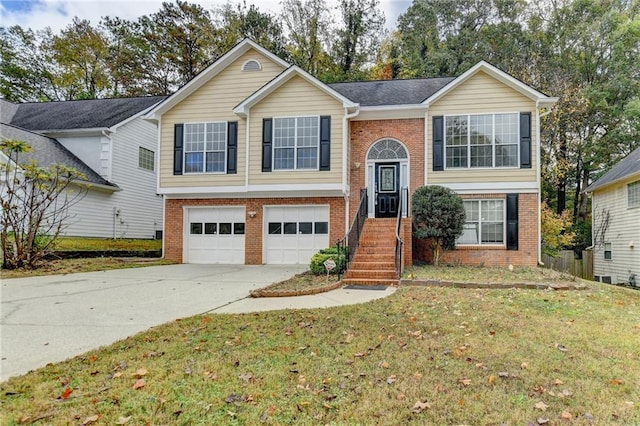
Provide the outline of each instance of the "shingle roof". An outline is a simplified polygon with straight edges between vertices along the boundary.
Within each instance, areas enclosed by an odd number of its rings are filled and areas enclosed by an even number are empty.
[[[32,147],[32,151],[20,155],[19,163],[23,164],[34,159],[39,167],[47,167],[57,164],[65,165],[74,169],[84,174],[87,182],[118,188],[115,184],[109,182],[88,166],[81,160],[63,146],[60,142],[53,138],[46,137],[36,133],[11,125],[0,123],[0,138],[25,141]]]
[[[372,81],[337,83],[327,85],[349,99],[363,106],[398,105],[418,104],[437,92],[456,78],[450,77],[439,77],[433,78]]]
[[[73,129],[107,128],[119,123],[165,99],[165,96],[149,96],[147,97],[123,98],[85,100],[54,102],[24,103],[19,105],[9,124],[26,129],[39,131],[50,130]]]
[[[15,114],[18,108],[18,105],[0,98],[0,122],[5,123],[9,123]]]
[[[640,174],[640,147],[631,153],[615,165],[615,166],[599,179],[586,188],[584,192],[592,192],[619,180],[635,174]]]

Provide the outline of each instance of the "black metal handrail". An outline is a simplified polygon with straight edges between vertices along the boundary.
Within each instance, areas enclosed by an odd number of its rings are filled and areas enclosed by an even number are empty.
[[[396,230],[395,262],[395,269],[399,279],[401,278],[403,269],[403,263],[402,258],[403,246],[404,242],[400,236],[401,227],[402,223],[403,212],[406,208],[408,210],[408,187],[402,187],[400,195],[400,199],[397,217]],[[407,204],[405,207],[405,202]]]
[[[339,258],[344,258],[344,262],[341,262],[341,266],[340,275],[344,273],[348,268],[353,256],[355,253],[358,246],[363,227],[368,214],[368,203],[367,188],[360,189],[360,201],[358,209],[347,234],[336,243]]]

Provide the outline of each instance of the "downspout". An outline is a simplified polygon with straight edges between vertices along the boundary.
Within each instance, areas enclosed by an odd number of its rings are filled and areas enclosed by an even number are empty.
[[[542,260],[542,245],[541,214],[542,216],[541,207],[541,194],[542,190],[541,185],[541,135],[540,126],[541,118],[551,113],[551,108],[547,111],[541,114],[540,112],[539,100],[536,101],[536,157],[537,169],[536,180],[538,192],[538,266],[544,266],[544,262]]]
[[[425,187],[428,183],[428,171],[429,167],[428,160],[428,142],[427,144],[428,136],[428,119],[429,109],[428,105],[425,112],[424,125],[424,183]]]
[[[166,204],[167,200],[165,195],[161,192],[160,187],[160,167],[159,167],[161,155],[161,116],[157,120],[156,125],[158,130],[157,132],[157,147],[156,145],[157,158],[158,168],[157,166],[156,183],[157,187],[156,192],[157,194],[161,194],[162,200],[162,258],[165,258],[166,249],[165,245],[166,237]]]
[[[107,129],[106,130],[102,130],[101,134],[109,140],[109,149],[108,153],[109,157],[108,159],[107,176],[107,180],[110,181],[112,180],[112,168],[113,160],[112,162],[113,154],[113,140],[110,135],[116,132],[114,131],[116,130]]]
[[[245,137],[245,148],[246,152],[245,159],[245,192],[249,192],[249,173],[250,151],[249,147],[250,143],[250,111],[246,111]]]
[[[360,112],[359,105],[353,113],[349,114],[346,106],[345,109],[345,114],[343,117],[343,159],[342,182],[342,191],[345,202],[345,235],[349,232],[350,214],[350,200],[349,196],[350,192],[347,184],[349,163],[351,159],[350,155],[349,120],[358,116]]]

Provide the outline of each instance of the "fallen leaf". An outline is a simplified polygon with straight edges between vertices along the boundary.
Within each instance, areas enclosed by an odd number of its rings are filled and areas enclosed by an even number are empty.
[[[146,369],[142,368],[139,368],[134,374],[135,377],[140,378],[141,378],[148,374],[148,372]]]
[[[67,387],[63,392],[61,396],[61,399],[65,399],[69,398],[70,394],[74,391],[71,388]]]
[[[509,373],[507,372],[500,372],[499,371],[498,376],[502,378],[506,378],[509,377]]]
[[[554,382],[555,385],[560,385],[565,383],[563,381],[559,379],[555,379]]]
[[[113,373],[112,378],[113,379],[121,377],[123,373],[118,371],[118,372]]]
[[[549,423],[550,420],[547,418],[538,417],[537,422],[539,425],[543,425]]]
[[[121,425],[123,425],[127,423],[132,417],[133,416],[130,416],[126,417],[119,417],[118,422],[117,420],[116,424]]]
[[[469,386],[471,384],[471,380],[469,379],[460,379],[459,382],[465,386]]]
[[[562,389],[562,395],[566,397],[572,396],[573,394],[573,392],[572,391],[568,389],[564,389],[563,391]]]
[[[585,420],[590,424],[592,424],[594,421],[595,420],[593,415],[592,414],[587,412],[587,413],[584,414]]]
[[[496,378],[496,376],[494,375],[490,375],[488,381],[488,383],[492,385],[495,384]]]
[[[634,407],[634,402],[630,401],[625,401],[622,405],[624,409],[629,409]]]
[[[529,365],[527,362],[523,362],[522,364],[521,362],[521,369],[527,369]]]
[[[624,383],[624,380],[620,379],[612,379],[610,383],[613,385],[620,385]]]
[[[144,379],[139,379],[134,383],[133,388],[135,390],[137,390],[142,388],[145,387],[146,383]]]
[[[393,384],[397,379],[396,375],[392,375],[387,378],[387,384]]]
[[[534,408],[538,409],[542,411],[546,411],[546,410],[548,407],[549,406],[542,401],[540,401],[534,405]]]
[[[84,420],[81,425],[85,425],[96,422],[99,418],[99,415],[95,414],[97,415],[90,416],[84,419]]]
[[[562,344],[558,344],[558,342],[555,346],[557,349],[563,352],[566,352],[568,349]]]
[[[243,374],[238,376],[239,379],[245,382],[253,382],[254,380],[254,378],[252,374],[250,373],[246,373],[248,374]]]
[[[563,411],[560,416],[561,419],[566,420],[572,420],[573,418],[572,414],[567,411]]]
[[[412,408],[412,412],[417,414],[426,409],[427,409],[431,408],[431,404],[427,402],[425,402],[417,401]]]
[[[353,357],[360,358],[365,356],[365,353],[360,352],[353,355],[355,356]]]
[[[384,361],[380,363],[380,367],[384,368],[386,368],[384,369],[389,368],[389,363],[385,361]]]

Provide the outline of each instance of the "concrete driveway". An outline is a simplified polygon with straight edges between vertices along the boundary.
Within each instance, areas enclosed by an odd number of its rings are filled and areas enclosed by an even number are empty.
[[[52,362],[57,362],[114,342],[157,325],[177,319],[210,311],[248,296],[249,291],[282,280],[307,269],[307,265],[263,266],[231,265],[188,265],[184,264],[29,278],[2,280],[1,295],[0,335],[1,345],[0,380],[24,373]]]

